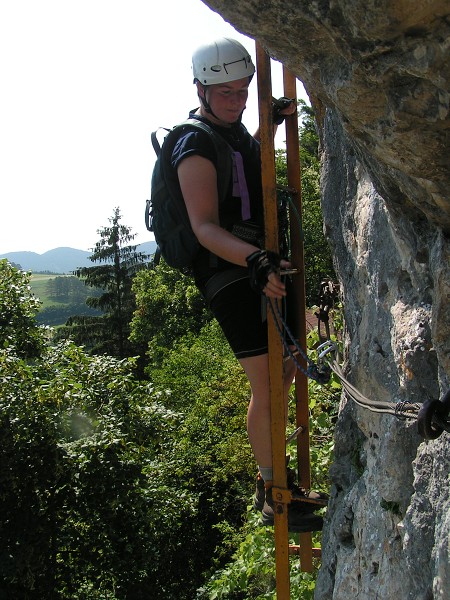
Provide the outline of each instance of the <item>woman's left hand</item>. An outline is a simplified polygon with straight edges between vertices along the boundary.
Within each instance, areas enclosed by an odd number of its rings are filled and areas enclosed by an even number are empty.
[[[285,117],[289,116],[295,113],[297,109],[297,101],[294,99],[282,97],[277,100],[273,99],[272,103],[273,109],[273,121],[274,125],[280,125],[284,121]]]
[[[286,290],[285,285],[281,279],[280,275],[272,271],[268,276],[268,280],[266,285],[263,290],[263,292],[266,296],[271,298],[280,299],[286,296]],[[289,261],[282,259],[280,262],[280,269],[287,269],[291,268],[291,264]]]

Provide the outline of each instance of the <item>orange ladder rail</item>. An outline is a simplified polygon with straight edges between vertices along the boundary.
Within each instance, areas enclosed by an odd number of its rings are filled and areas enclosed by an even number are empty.
[[[285,440],[285,406],[283,388],[283,347],[273,319],[268,317],[269,359],[269,371],[271,406],[271,428],[273,467],[273,485],[276,579],[278,600],[289,600],[290,594],[289,547],[287,512],[290,495],[287,489],[287,482],[285,462],[286,445]],[[258,87],[262,173],[262,184],[264,203],[265,233],[266,249],[279,253],[278,234],[278,221],[275,158],[272,113],[272,93],[270,59],[261,45],[256,45],[256,56],[258,79]]]
[[[321,548],[312,548],[312,533],[299,533],[299,545],[289,544],[289,537],[287,513],[291,497],[287,484],[285,457],[286,453],[286,420],[283,387],[283,347],[273,318],[268,318],[270,391],[271,399],[271,428],[274,483],[273,487],[276,576],[277,600],[290,600],[290,575],[289,554],[300,555],[301,571],[313,571],[313,557],[321,557]],[[262,182],[264,206],[266,249],[279,253],[277,198],[274,143],[272,113],[272,92],[270,58],[262,46],[256,43],[262,172]],[[297,445],[299,484],[308,490],[311,484],[310,463],[308,388],[307,376],[298,369],[295,382],[296,404],[296,425],[299,430]],[[299,344],[306,349],[306,308],[303,240],[296,220],[291,209],[291,258],[293,265],[300,272],[294,276],[294,303],[298,307],[296,329]],[[293,192],[293,203],[298,214],[302,215],[300,156],[297,113],[285,119],[288,186]],[[290,71],[283,66],[284,96],[296,99],[296,78]]]
[[[297,440],[298,477],[300,486],[308,490],[311,486],[309,417],[308,383],[307,376],[301,371],[297,370],[295,381],[296,407],[296,428],[301,427]],[[304,245],[296,218],[292,213],[290,219],[291,257],[292,263],[299,271],[293,279],[293,292],[297,318],[296,329],[299,345],[306,350],[307,346],[305,276]],[[286,134],[286,149],[288,184],[289,188],[295,191],[292,198],[293,203],[298,214],[302,215],[300,148],[298,126],[298,115],[295,113],[285,120]],[[299,550],[301,567],[303,571],[312,572],[313,568],[312,533],[303,533],[299,534],[300,540]],[[284,95],[289,98],[297,98],[296,83],[296,77],[283,65]],[[306,369],[306,360],[302,357],[298,357],[300,363]]]

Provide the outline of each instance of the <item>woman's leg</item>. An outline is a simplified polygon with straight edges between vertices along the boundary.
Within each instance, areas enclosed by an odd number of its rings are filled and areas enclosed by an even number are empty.
[[[249,380],[252,393],[247,416],[247,427],[249,439],[257,464],[262,467],[270,468],[272,464],[270,396],[268,355],[264,354],[239,360]],[[295,374],[295,366],[290,359],[284,365],[284,376],[285,418],[287,418],[287,407],[288,393]]]

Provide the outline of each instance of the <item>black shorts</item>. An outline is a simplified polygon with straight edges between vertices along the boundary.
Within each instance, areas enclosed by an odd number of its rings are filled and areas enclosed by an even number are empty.
[[[215,294],[209,304],[211,310],[218,322],[235,355],[238,359],[261,355],[268,353],[267,311],[266,297],[253,291],[250,287],[248,275],[228,284]],[[293,320],[287,312],[287,323],[291,330]]]

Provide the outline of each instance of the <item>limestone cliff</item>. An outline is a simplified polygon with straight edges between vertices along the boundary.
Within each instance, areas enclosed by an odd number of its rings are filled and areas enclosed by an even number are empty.
[[[346,325],[345,371],[353,384],[367,396],[376,400],[421,402],[442,396],[450,386],[450,276],[449,61],[450,32],[449,3],[442,0],[415,1],[411,0],[297,0],[209,0],[204,2],[239,29],[264,45],[272,56],[286,64],[303,82],[319,117],[322,145],[322,193],[324,220],[343,294]],[[316,588],[316,600],[367,599],[425,600],[449,598],[450,585],[450,548],[449,434],[444,432],[437,440],[426,442],[418,435],[415,423],[398,421],[395,417],[370,412],[344,399],[336,431],[336,458],[331,473],[333,488],[324,534],[322,565]]]

